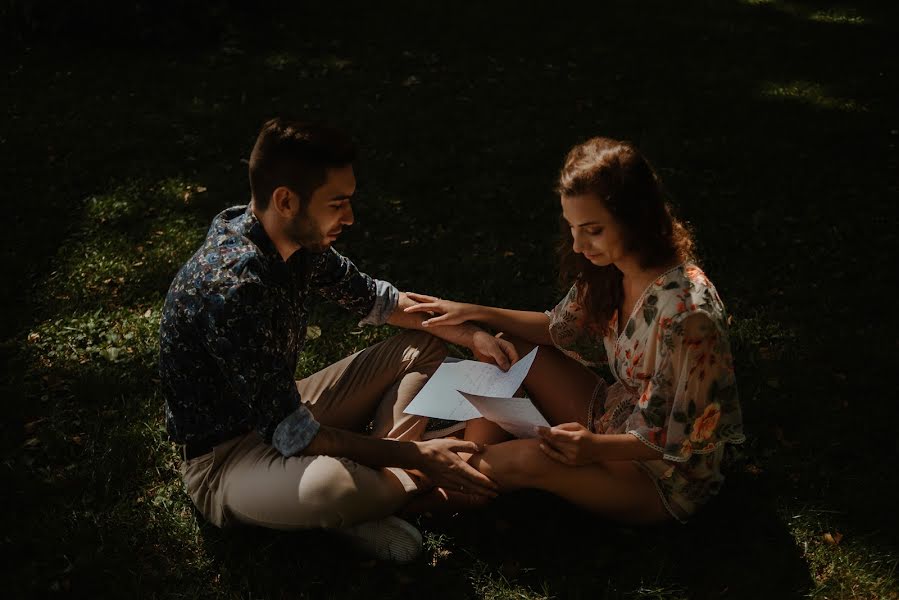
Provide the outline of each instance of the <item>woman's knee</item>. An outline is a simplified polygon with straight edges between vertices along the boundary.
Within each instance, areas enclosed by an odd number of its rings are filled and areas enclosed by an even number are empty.
[[[514,440],[490,446],[482,452],[472,457],[469,463],[500,485],[502,489],[509,490],[532,487],[539,487],[540,472],[540,465],[546,458],[540,450],[537,440]]]

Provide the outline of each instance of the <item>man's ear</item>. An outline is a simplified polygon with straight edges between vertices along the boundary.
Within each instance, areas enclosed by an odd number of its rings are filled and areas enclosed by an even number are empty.
[[[300,201],[298,196],[285,186],[280,186],[273,191],[270,202],[270,206],[276,213],[285,218],[293,218],[294,214],[299,208]]]

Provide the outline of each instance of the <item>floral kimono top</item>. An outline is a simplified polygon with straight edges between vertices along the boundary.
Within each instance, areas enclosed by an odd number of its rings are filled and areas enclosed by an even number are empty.
[[[589,366],[607,363],[616,380],[597,401],[591,426],[597,433],[629,433],[663,454],[663,459],[636,461],[653,479],[667,509],[682,522],[718,491],[723,479],[721,465],[727,444],[744,442],[741,414],[726,329],[727,319],[725,308],[714,287],[699,267],[687,262],[663,274],[646,288],[618,336],[619,315],[615,312],[605,333],[588,323],[575,286],[549,314],[551,336],[556,347],[569,356]]]

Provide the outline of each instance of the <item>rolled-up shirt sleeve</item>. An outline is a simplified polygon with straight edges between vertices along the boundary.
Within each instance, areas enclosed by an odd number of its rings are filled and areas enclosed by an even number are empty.
[[[308,445],[318,432],[320,426],[308,409],[302,405],[293,375],[294,369],[286,355],[278,349],[273,336],[272,312],[262,286],[251,282],[234,285],[210,296],[204,319],[204,344],[218,366],[224,382],[246,407],[253,426],[266,443],[271,443],[285,456],[297,455]]]
[[[311,264],[311,285],[321,297],[335,302],[362,317],[359,325],[379,325],[387,322],[397,305],[400,293],[393,285],[385,281],[375,279],[359,271],[353,262],[330,247],[327,251],[313,256]]]
[[[368,315],[359,322],[359,326],[368,325],[381,325],[386,323],[395,310],[399,300],[399,292],[397,288],[390,283],[379,279],[374,279],[376,287],[376,298],[375,303]]]

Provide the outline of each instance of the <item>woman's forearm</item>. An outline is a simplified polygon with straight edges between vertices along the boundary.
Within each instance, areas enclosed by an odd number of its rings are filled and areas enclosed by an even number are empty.
[[[645,444],[640,439],[630,434],[594,434],[594,450],[593,455],[597,461],[637,460],[642,459],[662,459],[662,453]]]
[[[501,331],[537,345],[551,345],[552,341],[549,332],[549,317],[544,313],[533,311],[523,311],[483,306],[477,306],[475,320],[488,326],[496,331]]]

